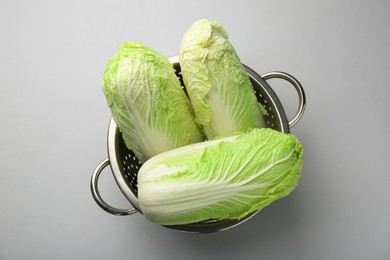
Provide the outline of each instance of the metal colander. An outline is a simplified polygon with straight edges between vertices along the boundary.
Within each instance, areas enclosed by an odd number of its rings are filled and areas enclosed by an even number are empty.
[[[122,138],[122,135],[113,119],[111,119],[108,132],[108,158],[99,164],[93,173],[91,180],[91,189],[94,199],[101,208],[110,213],[116,215],[130,215],[138,212],[142,213],[138,201],[137,196],[138,192],[137,187],[137,175],[139,170],[142,165],[131,150],[127,148]],[[251,81],[257,98],[259,103],[266,109],[268,113],[265,117],[266,126],[285,133],[289,133],[291,127],[297,123],[303,114],[306,102],[304,91],[301,85],[295,78],[288,74],[283,72],[272,72],[259,76],[255,71],[244,65]],[[110,164],[114,178],[123,194],[129,201],[133,207],[128,209],[121,209],[113,207],[104,201],[99,192],[98,187],[98,179],[103,169]],[[288,121],[283,108],[277,96],[265,80],[273,78],[278,78],[286,80],[294,86],[298,94],[299,100],[299,106],[296,115],[292,120]],[[194,223],[182,225],[166,226],[165,227],[187,232],[198,233],[203,233],[219,231],[234,227],[244,222],[258,212],[255,212],[239,220],[210,220]],[[170,60],[174,67],[184,90],[186,91],[182,79],[178,57],[173,57]]]

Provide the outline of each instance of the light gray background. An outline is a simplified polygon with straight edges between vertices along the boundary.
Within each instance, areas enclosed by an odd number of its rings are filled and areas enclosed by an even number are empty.
[[[0,186],[0,259],[281,259],[390,259],[389,97],[390,35],[389,1],[154,1],[5,1],[0,1]],[[307,94],[307,108],[302,120],[291,130],[305,146],[305,161],[299,186],[291,195],[270,205],[248,222],[229,231],[205,235],[189,235],[170,230],[148,222],[140,214],[124,217],[113,216],[99,208],[90,195],[89,183],[92,172],[99,162],[106,157],[106,137],[110,114],[100,87],[104,68],[108,60],[116,51],[116,46],[126,41],[140,41],[169,57],[177,54],[182,36],[192,23],[201,18],[216,20],[224,26],[242,61],[261,74],[273,70],[289,72],[300,80]],[[128,206],[107,168],[100,181],[102,195],[113,205],[123,207]],[[278,80],[273,80],[269,83],[274,86],[290,118],[295,114],[298,97],[291,86]]]

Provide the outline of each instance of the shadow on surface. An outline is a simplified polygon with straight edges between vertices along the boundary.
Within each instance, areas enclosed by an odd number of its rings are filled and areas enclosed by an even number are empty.
[[[247,250],[253,251],[253,247],[261,251],[266,249],[270,252],[270,247],[274,248],[280,244],[280,241],[292,239],[292,234],[297,234],[301,226],[299,205],[295,204],[299,201],[292,194],[273,203],[259,212],[249,220],[231,229],[219,232],[204,234],[188,234],[169,229],[150,223],[145,224],[143,236],[147,236],[151,246],[157,251],[160,250],[164,251],[172,249],[171,256],[178,257],[188,256],[188,259],[199,259],[199,257],[210,259],[217,257],[224,257],[224,259],[233,259],[240,256]]]

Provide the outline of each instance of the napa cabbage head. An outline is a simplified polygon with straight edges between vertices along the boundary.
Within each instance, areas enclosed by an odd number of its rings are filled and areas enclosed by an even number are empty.
[[[297,185],[300,177],[303,160],[303,147],[295,136],[266,128],[253,129],[245,133],[186,146],[162,153],[148,160],[140,169],[138,176],[138,198],[141,210],[145,217],[153,222],[164,225],[188,224],[211,219],[232,219],[239,220],[251,213],[259,210],[276,200],[288,195]]]
[[[190,102],[182,88],[172,65],[167,58],[151,48],[135,42],[129,42],[119,47],[119,51],[110,59],[104,72],[103,91],[112,114],[114,120],[122,133],[123,139],[127,147],[133,151],[139,160],[143,162],[158,153],[192,143],[204,140],[201,132],[194,119],[194,114]]]
[[[235,50],[228,39],[228,34],[220,24],[205,19],[196,22],[189,28],[182,39],[179,56],[181,70],[184,82],[194,109],[197,121],[204,131],[208,138],[213,138],[217,136],[226,136],[236,132],[245,131],[255,127],[259,128],[264,126],[263,114],[266,113],[263,107],[258,103],[250,80]]]

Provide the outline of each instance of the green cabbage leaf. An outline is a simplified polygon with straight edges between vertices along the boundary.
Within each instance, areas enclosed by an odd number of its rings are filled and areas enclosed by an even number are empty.
[[[255,127],[259,128],[265,126],[263,116],[265,112],[264,108],[258,103],[250,80],[235,50],[228,39],[228,34],[220,24],[205,19],[196,22],[191,26],[185,34],[182,40],[179,55],[182,76],[198,122],[209,139],[220,136],[227,136],[236,132],[246,131]]]
[[[102,88],[114,120],[122,133],[126,146],[134,152],[138,159],[142,162],[159,153],[188,144],[203,141],[204,137],[195,121],[194,114],[189,100],[182,88],[172,65],[167,58],[150,48],[139,43],[125,43],[119,47],[119,51],[110,59],[105,70]]]
[[[256,128],[240,134],[189,145],[159,154],[146,162],[140,169],[138,176],[138,198],[141,210],[145,217],[153,222],[164,225],[188,224],[211,219],[240,219],[253,212],[258,211],[272,202],[289,194],[297,185],[300,177],[303,160],[303,147],[295,136],[267,128],[257,129]]]

